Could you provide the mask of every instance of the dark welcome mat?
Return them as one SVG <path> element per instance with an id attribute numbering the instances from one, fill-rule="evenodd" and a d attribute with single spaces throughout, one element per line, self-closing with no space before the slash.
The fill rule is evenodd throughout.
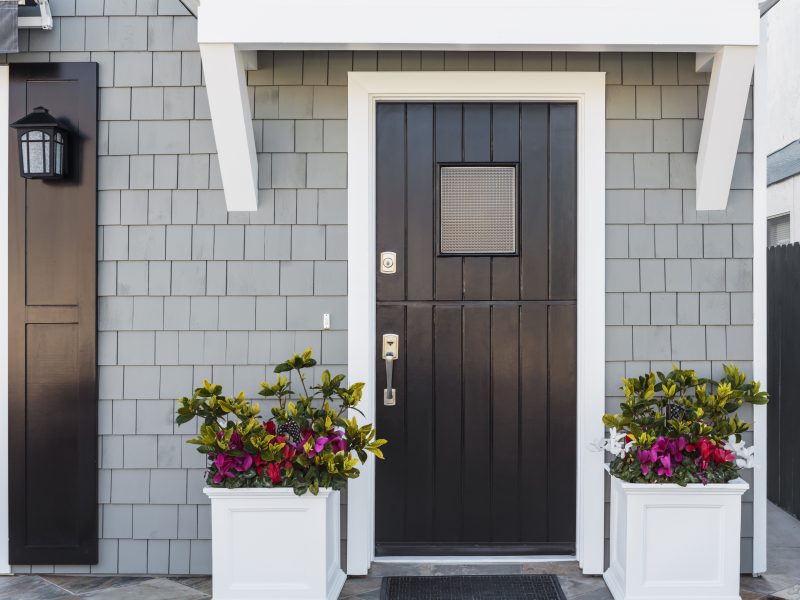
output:
<path id="1" fill-rule="evenodd" d="M 475 576 L 413 576 L 385 577 L 382 582 L 381 593 L 381 600 L 565 600 L 565 596 L 555 575 L 477 575 Z"/>

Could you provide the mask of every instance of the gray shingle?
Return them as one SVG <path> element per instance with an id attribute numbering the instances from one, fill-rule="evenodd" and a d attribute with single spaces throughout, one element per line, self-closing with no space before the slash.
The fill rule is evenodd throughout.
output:
<path id="1" fill-rule="evenodd" d="M 639 53 L 627 52 L 622 54 L 622 82 L 626 85 L 648 85 L 652 84 L 652 53 Z"/>
<path id="2" fill-rule="evenodd" d="M 166 228 L 166 258 L 169 260 L 189 260 L 192 256 L 192 225 L 174 225 Z"/>
<path id="3" fill-rule="evenodd" d="M 228 265 L 227 278 L 227 294 L 232 295 L 270 295 L 277 294 L 279 285 L 278 263 L 269 261 L 229 261 Z M 284 293 L 282 282 L 283 278 L 283 270 L 281 270 L 281 293 Z"/>
<path id="4" fill-rule="evenodd" d="M 182 52 L 181 55 L 182 64 L 181 69 L 181 85 L 186 86 L 194 86 L 201 85 L 202 80 L 201 65 L 201 61 L 199 52 Z"/>
<path id="5" fill-rule="evenodd" d="M 116 262 L 98 262 L 97 283 L 98 296 L 112 296 L 116 295 Z"/>
<path id="6" fill-rule="evenodd" d="M 653 225 L 629 225 L 628 230 L 629 239 L 628 246 L 628 256 L 631 258 L 653 258 L 655 250 L 655 234 Z"/>
<path id="7" fill-rule="evenodd" d="M 192 260 L 210 260 L 214 258 L 214 227 L 209 225 L 198 225 L 192 227 L 191 256 Z"/>
<path id="8" fill-rule="evenodd" d="M 711 325 L 725 325 L 730 324 L 731 320 L 730 294 L 721 292 L 713 293 L 707 292 L 700 294 L 700 323 Z"/>
<path id="9" fill-rule="evenodd" d="M 210 540 L 190 540 L 191 547 L 190 570 L 190 574 L 211 574 L 211 544 Z"/>
<path id="10" fill-rule="evenodd" d="M 259 86 L 255 88 L 255 107 L 254 114 L 256 119 L 275 119 L 279 117 L 279 88 L 276 86 Z"/>
<path id="11" fill-rule="evenodd" d="M 154 187 L 169 190 L 177 187 L 177 156 L 158 156 L 154 157 Z"/>
<path id="12" fill-rule="evenodd" d="M 187 475 L 185 470 L 179 469 L 158 469 L 151 472 L 150 484 L 151 488 L 150 502 L 153 504 L 184 504 L 186 501 L 186 491 Z M 181 516 L 179 511 L 178 518 L 178 530 L 174 537 L 178 537 L 180 533 Z"/>
<path id="13" fill-rule="evenodd" d="M 653 152 L 653 121 L 640 120 L 606 120 L 606 152 Z"/>
<path id="14" fill-rule="evenodd" d="M 640 279 L 641 291 L 646 292 L 657 292 L 666 291 L 665 286 L 666 284 L 664 260 L 660 259 L 642 259 L 640 262 Z"/>
<path id="15" fill-rule="evenodd" d="M 680 152 L 684 151 L 683 121 L 677 119 L 664 119 L 654 121 L 654 152 Z"/>
<path id="16" fill-rule="evenodd" d="M 109 49 L 114 50 L 146 50 L 148 46 L 148 23 L 146 19 L 131 17 L 115 17 L 109 18 Z"/>
<path id="17" fill-rule="evenodd" d="M 703 225 L 678 225 L 678 256 L 682 258 L 701 258 L 703 255 Z"/>
<path id="18" fill-rule="evenodd" d="M 291 255 L 293 260 L 319 260 L 326 258 L 325 245 L 325 227 L 314 225 L 297 225 L 292 227 L 292 253 Z"/>
<path id="19" fill-rule="evenodd" d="M 147 572 L 151 574 L 164 574 L 168 573 L 169 567 L 169 541 L 165 540 L 148 540 L 148 553 Z"/>
<path id="20" fill-rule="evenodd" d="M 605 293 L 605 305 L 606 325 L 623 325 L 623 293 Z"/>
<path id="21" fill-rule="evenodd" d="M 154 170 L 154 161 L 153 156 L 147 155 L 130 156 L 130 182 L 129 184 L 131 189 L 149 189 L 153 188 Z"/>
<path id="22" fill-rule="evenodd" d="M 101 466 L 106 469 L 115 468 L 120 468 L 123 466 L 124 454 L 123 446 L 124 440 L 124 436 L 120 435 L 106 435 L 101 438 L 102 443 Z"/>
<path id="23" fill-rule="evenodd" d="M 661 88 L 662 92 L 662 114 L 663 118 L 698 118 L 698 106 L 697 87 L 684 85 L 679 86 L 664 86 Z"/>
<path id="24" fill-rule="evenodd" d="M 148 293 L 152 296 L 168 296 L 171 292 L 171 265 L 167 262 L 159 261 L 159 262 L 149 262 L 149 278 Z"/>
<path id="25" fill-rule="evenodd" d="M 674 258 L 678 256 L 677 226 L 673 225 L 655 225 L 655 256 L 658 258 Z"/>
<path id="26" fill-rule="evenodd" d="M 696 166 L 697 154 L 670 154 L 669 166 L 670 188 L 694 189 L 696 185 Z"/>
<path id="27" fill-rule="evenodd" d="M 299 224 L 317 224 L 318 202 L 318 190 L 314 189 L 297 190 L 296 215 L 296 222 Z"/>
<path id="28" fill-rule="evenodd" d="M 137 226 L 129 228 L 129 258 L 132 260 L 163 260 L 165 248 L 165 227 L 161 226 Z"/>
<path id="29" fill-rule="evenodd" d="M 287 299 L 287 328 L 297 330 L 320 330 L 322 325 L 322 318 L 324 313 L 330 314 L 331 324 L 331 329 L 345 329 L 347 325 L 347 299 L 343 297 L 336 297 L 310 296 L 308 297 L 292 297 Z"/>
<path id="30" fill-rule="evenodd" d="M 225 363 L 235 365 L 243 365 L 248 363 L 248 351 L 249 339 L 248 332 L 240 331 L 230 331 L 226 333 L 225 354 Z M 236 389 L 245 389 L 251 387 L 239 385 L 235 380 L 234 384 Z M 261 382 L 257 381 L 256 387 Z"/>
<path id="31" fill-rule="evenodd" d="M 159 367 L 153 366 L 126 366 L 124 374 L 124 397 L 128 399 L 159 399 L 159 380 L 160 378 Z"/>
<path id="32" fill-rule="evenodd" d="M 153 65 L 152 54 L 148 52 L 120 52 L 115 55 L 115 75 L 114 82 L 116 86 L 148 86 L 152 85 L 152 67 Z"/>
<path id="33" fill-rule="evenodd" d="M 314 263 L 314 293 L 318 295 L 346 295 L 347 291 L 347 263 L 344 261 L 318 261 Z"/>
<path id="34" fill-rule="evenodd" d="M 176 50 L 194 51 L 199 49 L 197 41 L 197 19 L 192 16 L 176 16 L 174 19 L 173 48 Z"/>
<path id="35" fill-rule="evenodd" d="M 670 360 L 671 354 L 670 327 L 664 326 L 640 326 L 633 328 L 633 358 L 636 360 Z"/>
<path id="36" fill-rule="evenodd" d="M 217 328 L 218 324 L 219 302 L 217 297 L 209 297 L 201 296 L 191 298 L 190 328 L 198 330 L 213 330 Z"/>
<path id="37" fill-rule="evenodd" d="M 126 156 L 100 156 L 98 159 L 98 190 L 128 188 L 129 184 L 129 158 Z"/>
<path id="38" fill-rule="evenodd" d="M 206 293 L 210 295 L 224 295 L 226 290 L 226 263 L 223 261 L 208 261 L 207 266 L 207 284 Z"/>
<path id="39" fill-rule="evenodd" d="M 690 259 L 667 259 L 664 261 L 665 277 L 665 291 L 685 292 L 692 291 L 692 267 Z"/>
<path id="40" fill-rule="evenodd" d="M 606 85 L 606 119 L 632 119 L 636 118 L 636 106 L 635 87 L 631 86 L 611 85 Z"/>
<path id="41" fill-rule="evenodd" d="M 174 400 L 136 400 L 136 434 L 171 434 L 173 430 L 173 424 L 175 413 L 175 404 Z M 182 394 L 188 394 L 189 390 L 184 390 Z M 160 446 L 156 445 L 157 453 Z M 158 461 L 160 466 L 161 460 L 159 457 Z"/>
<path id="42" fill-rule="evenodd" d="M 646 325 L 650 324 L 650 294 L 644 293 L 625 293 L 623 296 L 623 323 L 626 325 Z"/>
<path id="43" fill-rule="evenodd" d="M 229 330 L 250 330 L 255 328 L 256 318 L 255 297 L 221 297 L 219 301 L 219 325 L 220 329 Z"/>
<path id="44" fill-rule="evenodd" d="M 671 331 L 672 355 L 672 360 L 704 360 L 706 357 L 706 328 L 702 326 L 674 326 Z"/>
<path id="45" fill-rule="evenodd" d="M 110 504 L 103 507 L 103 537 L 112 538 L 128 538 L 132 537 L 132 506 L 123 504 Z"/>
<path id="46" fill-rule="evenodd" d="M 153 85 L 162 86 L 169 86 L 180 85 L 181 81 L 181 54 L 178 52 L 153 52 Z"/>
<path id="47" fill-rule="evenodd" d="M 741 361 L 748 361 L 753 360 L 753 345 L 752 326 L 730 326 L 726 327 L 726 337 L 727 359 Z"/>
<path id="48" fill-rule="evenodd" d="M 732 256 L 732 225 L 703 225 L 703 234 L 704 258 L 723 258 Z"/>
<path id="49" fill-rule="evenodd" d="M 125 468 L 154 468 L 157 464 L 157 440 L 155 436 L 138 434 L 140 435 L 130 435 L 124 436 L 124 462 Z"/>
<path id="50" fill-rule="evenodd" d="M 164 299 L 164 324 L 166 329 L 189 329 L 190 299 L 185 297 L 169 297 Z"/>
<path id="51" fill-rule="evenodd" d="M 150 330 L 163 329 L 163 298 L 159 297 L 136 297 L 134 300 L 134 311 L 133 328 L 141 330 L 145 329 Z"/>
<path id="52" fill-rule="evenodd" d="M 127 295 L 147 295 L 148 291 L 148 266 L 147 262 L 141 261 L 118 262 L 117 273 L 117 293 L 122 296 Z"/>
<path id="53" fill-rule="evenodd" d="M 652 153 L 650 154 L 634 154 L 634 161 L 635 184 L 637 188 L 665 188 L 669 187 L 670 180 L 669 165 L 669 155 Z"/>
<path id="54" fill-rule="evenodd" d="M 133 88 L 131 100 L 131 118 L 145 120 L 161 120 L 164 116 L 164 92 L 163 88 L 157 87 L 147 88 Z"/>
<path id="55" fill-rule="evenodd" d="M 191 366 L 162 366 L 160 380 L 160 396 L 163 398 L 176 398 L 190 394 L 192 389 L 193 369 Z"/>
<path id="56" fill-rule="evenodd" d="M 262 125 L 263 129 L 263 135 L 262 144 L 264 152 L 294 152 L 295 148 L 295 122 L 291 120 L 265 120 Z"/>
<path id="57" fill-rule="evenodd" d="M 200 295 L 205 293 L 206 279 L 205 263 L 201 262 L 181 261 L 172 262 L 172 293 L 176 295 Z"/>
<path id="58" fill-rule="evenodd" d="M 172 195 L 172 224 L 193 224 L 197 222 L 197 209 L 198 203 L 197 199 L 198 195 L 196 191 L 177 190 L 173 190 Z"/>
<path id="59" fill-rule="evenodd" d="M 147 540 L 119 540 L 119 567 L 120 573 L 143 573 L 147 571 Z"/>
<path id="60" fill-rule="evenodd" d="M 258 297 L 256 304 L 256 329 L 263 330 L 281 330 L 286 328 L 287 303 L 285 297 Z"/>
<path id="61" fill-rule="evenodd" d="M 732 292 L 741 292 L 752 291 L 753 286 L 752 263 L 752 259 L 727 259 L 725 262 L 725 271 L 724 290 Z"/>
<path id="62" fill-rule="evenodd" d="M 277 153 L 272 155 L 272 186 L 276 188 L 302 188 L 306 186 L 306 154 L 285 154 Z"/>
<path id="63" fill-rule="evenodd" d="M 296 122 L 295 130 L 295 148 L 297 152 L 323 152 L 323 121 L 319 120 L 301 120 Z"/>
<path id="64" fill-rule="evenodd" d="M 347 184 L 347 155 L 342 153 L 313 153 L 308 155 L 308 177 L 307 186 L 313 188 L 345 188 Z"/>
<path id="65" fill-rule="evenodd" d="M 139 125 L 139 152 L 147 154 L 176 154 L 189 152 L 189 121 L 161 121 L 157 122 L 141 121 Z"/>
<path id="66" fill-rule="evenodd" d="M 303 83 L 303 52 L 299 51 L 292 51 L 288 52 L 275 52 L 273 66 L 275 83 L 279 85 L 299 85 Z"/>
<path id="67" fill-rule="evenodd" d="M 148 196 L 146 191 L 135 191 L 125 190 L 121 192 L 121 200 L 120 204 L 121 208 L 120 219 L 122 224 L 143 225 L 147 223 Z"/>
<path id="68" fill-rule="evenodd" d="M 165 51 L 172 50 L 173 17 L 169 16 L 152 16 L 147 21 L 147 49 L 154 51 Z"/>
<path id="69" fill-rule="evenodd" d="M 654 189 L 649 189 L 645 191 L 645 221 L 648 223 L 682 223 L 682 193 L 678 190 Z"/>
<path id="70" fill-rule="evenodd" d="M 175 331 L 158 331 L 156 334 L 156 363 L 161 365 L 178 363 L 178 333 Z"/>
<path id="71" fill-rule="evenodd" d="M 632 154 L 620 154 L 606 153 L 606 189 L 625 189 L 634 187 L 634 167 Z"/>
<path id="72" fill-rule="evenodd" d="M 112 503 L 116 504 L 145 503 L 149 502 L 149 471 L 146 469 L 112 469 L 112 494 L 111 499 Z"/>
<path id="73" fill-rule="evenodd" d="M 708 360 L 723 360 L 727 359 L 726 327 L 722 326 L 706 326 L 706 355 Z"/>
<path id="74" fill-rule="evenodd" d="M 606 360 L 629 360 L 633 358 L 632 345 L 632 327 L 607 326 L 605 336 L 606 356 Z"/>
<path id="75" fill-rule="evenodd" d="M 347 88 L 342 86 L 340 87 L 331 86 L 321 87 L 314 87 L 313 112 L 314 119 L 343 119 L 347 117 Z"/>
<path id="76" fill-rule="evenodd" d="M 142 505 L 133 507 L 133 535 L 138 538 L 153 539 L 169 539 L 177 537 L 177 506 L 157 505 Z"/>
<path id="77" fill-rule="evenodd" d="M 314 90 L 319 88 L 292 86 L 280 86 L 278 96 L 278 116 L 282 119 L 309 119 L 313 117 Z M 263 118 L 269 118 L 266 114 Z M 263 108 L 267 109 L 268 105 Z M 268 116 L 276 116 L 272 114 Z"/>
<path id="78" fill-rule="evenodd" d="M 108 26 L 108 17 L 89 17 L 85 19 L 85 39 L 84 46 L 86 50 L 109 50 Z"/>
<path id="79" fill-rule="evenodd" d="M 692 259 L 692 291 L 725 291 L 726 270 L 725 265 L 725 261 L 720 259 Z"/>
<path id="80" fill-rule="evenodd" d="M 731 293 L 731 324 L 739 325 L 752 324 L 753 320 L 753 294 L 749 293 Z"/>
<path id="81" fill-rule="evenodd" d="M 342 225 L 329 225 L 325 227 L 325 245 L 326 249 L 325 256 L 327 260 L 347 260 L 347 227 Z"/>
<path id="82" fill-rule="evenodd" d="M 651 324 L 656 325 L 669 325 L 676 324 L 677 318 L 676 293 L 651 293 L 650 298 L 651 311 L 650 314 Z"/>
<path id="83" fill-rule="evenodd" d="M 189 540 L 169 540 L 170 551 L 169 558 L 169 572 L 172 574 L 188 574 L 190 562 L 190 544 Z"/>
<path id="84" fill-rule="evenodd" d="M 733 258 L 753 258 L 753 225 L 733 225 Z"/>

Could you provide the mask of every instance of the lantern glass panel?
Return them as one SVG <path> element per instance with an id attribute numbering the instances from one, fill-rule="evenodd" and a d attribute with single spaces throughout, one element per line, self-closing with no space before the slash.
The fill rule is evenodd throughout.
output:
<path id="1" fill-rule="evenodd" d="M 54 169 L 54 174 L 62 175 L 64 171 L 63 167 L 64 139 L 62 133 L 57 131 L 54 135 L 54 158 L 55 162 Z"/>
<path id="2" fill-rule="evenodd" d="M 42 174 L 50 172 L 50 145 L 51 143 L 49 134 L 41 131 L 34 130 L 24 133 L 21 137 L 20 143 L 23 162 L 23 168 L 25 172 L 33 174 Z"/>

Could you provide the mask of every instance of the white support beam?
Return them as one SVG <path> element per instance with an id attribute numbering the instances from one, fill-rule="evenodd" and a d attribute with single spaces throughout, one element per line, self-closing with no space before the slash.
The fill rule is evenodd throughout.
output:
<path id="1" fill-rule="evenodd" d="M 696 209 L 701 210 L 722 210 L 726 208 L 751 81 L 757 50 L 755 46 L 725 46 L 715 54 L 702 129 L 696 168 Z"/>
<path id="2" fill-rule="evenodd" d="M 237 49 L 234 44 L 200 44 L 200 50 L 221 175 L 228 211 L 256 211 L 258 203 L 258 166 L 247 86 L 246 67 L 253 64 L 255 52 L 243 52 Z"/>
<path id="3" fill-rule="evenodd" d="M 714 53 L 710 52 L 697 52 L 696 55 L 696 66 L 695 68 L 696 72 L 711 72 L 715 55 Z"/>

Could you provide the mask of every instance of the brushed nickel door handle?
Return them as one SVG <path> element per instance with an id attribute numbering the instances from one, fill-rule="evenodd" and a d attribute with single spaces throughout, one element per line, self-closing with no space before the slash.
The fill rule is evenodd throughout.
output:
<path id="1" fill-rule="evenodd" d="M 396 334 L 384 334 L 382 346 L 383 349 L 382 354 L 385 361 L 386 369 L 386 387 L 384 390 L 384 406 L 392 406 L 396 405 L 396 391 L 393 387 L 393 365 L 399 354 L 399 336 Z"/>

